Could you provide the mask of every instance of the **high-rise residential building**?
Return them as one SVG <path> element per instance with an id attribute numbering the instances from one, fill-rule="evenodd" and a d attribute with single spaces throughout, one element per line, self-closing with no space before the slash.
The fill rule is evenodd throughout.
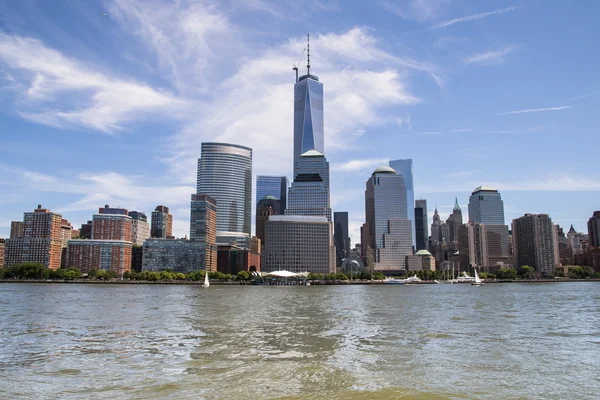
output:
<path id="1" fill-rule="evenodd" d="M 567 234 L 567 242 L 570 249 L 573 255 L 581 254 L 584 252 L 582 243 L 583 235 L 574 229 L 572 224 Z"/>
<path id="2" fill-rule="evenodd" d="M 364 249 L 372 254 L 374 261 L 374 269 L 385 273 L 404 272 L 406 255 L 412 255 L 412 224 L 408 218 L 406 190 L 403 176 L 396 173 L 393 168 L 384 166 L 376 169 L 366 183 L 365 199 L 366 213 L 366 227 L 367 233 L 364 238 L 370 241 Z"/>
<path id="3" fill-rule="evenodd" d="M 12 221 L 11 224 L 10 238 L 13 239 L 21 238 L 23 237 L 24 229 L 24 222 L 22 221 Z"/>
<path id="4" fill-rule="evenodd" d="M 62 248 L 66 248 L 67 247 L 67 243 L 72 237 L 72 233 L 73 229 L 71 223 L 67 220 L 62 218 L 61 223 L 61 242 Z"/>
<path id="5" fill-rule="evenodd" d="M 460 226 L 458 232 L 458 244 L 460 260 L 460 265 L 463 270 L 467 270 L 471 267 L 487 267 L 489 263 L 487 240 L 487 234 L 485 225 L 471 221 Z"/>
<path id="6" fill-rule="evenodd" d="M 151 238 L 173 238 L 172 229 L 173 217 L 169 212 L 169 208 L 163 205 L 158 205 L 152 213 L 151 218 Z"/>
<path id="7" fill-rule="evenodd" d="M 150 237 L 150 226 L 148 222 L 147 217 L 144 212 L 131 211 L 127 214 L 131 217 L 132 227 L 132 242 L 134 246 L 143 246 L 144 241 Z"/>
<path id="8" fill-rule="evenodd" d="M 8 266 L 25 262 L 30 262 L 41 263 L 46 267 L 55 270 L 61 267 L 62 245 L 62 234 L 61 225 L 63 220 L 61 215 L 44 208 L 40 205 L 32 212 L 24 212 L 23 231 L 22 237 L 10 239 L 6 240 L 5 253 L 5 265 Z"/>
<path id="9" fill-rule="evenodd" d="M 389 161 L 389 167 L 395 170 L 398 174 L 403 176 L 406 188 L 407 202 L 407 216 L 412 225 L 412 233 L 413 247 L 416 247 L 416 238 L 415 211 L 414 206 L 415 202 L 414 195 L 414 188 L 412 159 L 399 159 Z"/>
<path id="10" fill-rule="evenodd" d="M 416 250 L 427 250 L 428 238 L 429 237 L 428 224 L 427 203 L 425 199 L 420 199 L 415 201 L 415 236 Z"/>
<path id="11" fill-rule="evenodd" d="M 142 270 L 157 272 L 169 269 L 175 272 L 189 273 L 201 270 L 216 271 L 216 268 L 212 269 L 210 265 L 216 266 L 216 254 L 207 253 L 205 243 L 183 239 L 165 239 L 151 238 L 144 241 L 142 261 Z M 214 256 L 214 260 L 210 259 L 208 264 L 206 264 L 207 258 Z"/>
<path id="12" fill-rule="evenodd" d="M 266 237 L 266 224 L 269 219 L 271 215 L 280 215 L 281 205 L 281 201 L 276 197 L 271 195 L 267 195 L 262 199 L 258 202 L 256 214 L 256 237 L 260 239 L 261 242 L 264 246 Z"/>
<path id="13" fill-rule="evenodd" d="M 210 196 L 205 194 L 192 194 L 191 199 L 190 230 L 190 241 L 203 243 L 205 247 L 205 254 L 204 269 L 211 271 L 216 271 L 217 253 L 217 249 L 216 245 L 217 241 L 217 210 L 218 208 L 216 200 Z"/>
<path id="14" fill-rule="evenodd" d="M 68 267 L 72 267 L 80 269 L 84 273 L 89 273 L 91 269 L 113 271 L 121 278 L 125 272 L 130 272 L 132 261 L 132 244 L 130 241 L 116 240 L 77 239 L 68 241 L 66 253 Z"/>
<path id="15" fill-rule="evenodd" d="M 88 219 L 87 223 L 82 224 L 82 225 L 79 231 L 79 238 L 82 239 L 91 239 L 92 237 L 92 229 L 93 221 L 89 220 Z"/>
<path id="16" fill-rule="evenodd" d="M 287 177 L 283 176 L 270 176 L 258 175 L 256 178 L 257 185 L 256 186 L 256 205 L 258 209 L 260 201 L 269 196 L 277 198 L 279 200 L 278 209 L 276 210 L 276 214 L 283 215 L 287 206 L 287 195 L 289 183 Z"/>
<path id="17" fill-rule="evenodd" d="M 496 189 L 489 186 L 478 186 L 472 193 L 469 199 L 469 221 L 483 224 L 486 226 L 488 247 L 488 256 L 492 259 L 496 260 L 500 258 L 505 258 L 509 256 L 509 240 L 508 227 L 505 223 L 503 202 L 499 193 Z"/>
<path id="18" fill-rule="evenodd" d="M 128 215 L 128 210 L 126 209 L 121 208 L 117 207 L 118 208 L 110 207 L 107 203 L 104 208 L 100 207 L 98 213 L 99 214 L 111 214 Z"/>
<path id="19" fill-rule="evenodd" d="M 324 216 L 331 222 L 330 192 L 329 177 L 329 164 L 323 154 L 315 150 L 310 150 L 300 156 L 299 160 L 296 164 L 294 180 L 289 190 L 288 201 L 288 206 L 286 210 L 286 215 L 303 215 Z"/>
<path id="20" fill-rule="evenodd" d="M 335 271 L 335 254 L 331 232 L 331 223 L 324 216 L 315 216 L 287 215 L 283 216 L 273 215 L 267 223 L 266 236 L 266 245 L 263 252 L 265 271 L 286 270 L 293 272 L 309 272 L 327 274 Z"/>
<path id="21" fill-rule="evenodd" d="M 334 212 L 334 243 L 336 247 L 336 267 L 341 267 L 343 260 L 349 256 L 350 246 L 349 228 L 348 217 L 348 212 Z"/>
<path id="22" fill-rule="evenodd" d="M 532 267 L 541 275 L 548 275 L 553 273 L 559 262 L 556 258 L 556 243 L 557 245 L 556 231 L 551 219 L 547 214 L 525 214 L 524 216 L 514 219 L 512 225 L 512 230 L 514 250 L 514 267 L 518 268 L 525 265 Z"/>
<path id="23" fill-rule="evenodd" d="M 592 216 L 588 221 L 588 234 L 589 244 L 592 248 L 596 249 L 600 249 L 600 211 L 594 211 Z"/>
<path id="24" fill-rule="evenodd" d="M 97 240 L 104 240 L 132 242 L 132 218 L 125 214 L 93 214 L 93 220 L 92 239 Z"/>
<path id="25" fill-rule="evenodd" d="M 294 175 L 295 177 L 301 155 L 311 150 L 315 150 L 321 154 L 325 154 L 324 145 L 324 116 L 323 93 L 323 84 L 319 82 L 319 77 L 310 74 L 310 65 L 308 65 L 308 70 L 307 74 L 300 77 L 294 85 Z"/>
<path id="26" fill-rule="evenodd" d="M 5 244 L 5 239 L 1 238 L 0 239 L 0 268 L 4 267 L 4 262 Z"/>
<path id="27" fill-rule="evenodd" d="M 252 197 L 252 149 L 240 145 L 221 143 L 202 143 L 201 152 L 201 157 L 198 161 L 197 188 L 197 194 L 207 194 L 217 201 L 217 236 L 221 232 L 238 232 L 250 236 L 251 232 Z"/>

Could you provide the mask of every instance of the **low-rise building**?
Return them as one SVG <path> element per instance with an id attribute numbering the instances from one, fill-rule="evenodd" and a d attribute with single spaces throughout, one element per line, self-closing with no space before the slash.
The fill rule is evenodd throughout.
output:
<path id="1" fill-rule="evenodd" d="M 93 269 L 112 271 L 116 272 L 119 277 L 122 277 L 125 272 L 129 272 L 131 268 L 132 248 L 132 243 L 118 240 L 101 240 L 69 240 L 67 247 L 67 263 L 68 267 L 74 267 L 80 269 L 83 273 L 87 273 Z"/>
<path id="2" fill-rule="evenodd" d="M 216 264 L 216 246 L 197 241 L 193 241 L 185 239 L 163 239 L 151 238 L 144 241 L 142 260 L 142 270 L 158 272 L 169 269 L 175 272 L 189 273 L 201 270 L 205 270 L 208 265 L 208 271 L 215 271 L 209 267 Z"/>

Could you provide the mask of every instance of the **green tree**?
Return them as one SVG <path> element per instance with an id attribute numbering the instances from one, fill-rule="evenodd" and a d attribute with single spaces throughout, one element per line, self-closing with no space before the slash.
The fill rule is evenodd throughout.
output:
<path id="1" fill-rule="evenodd" d="M 516 279 L 517 277 L 517 271 L 513 268 L 500 268 L 497 275 L 499 279 Z"/>
<path id="2" fill-rule="evenodd" d="M 348 280 L 348 276 L 346 274 L 342 273 L 337 273 L 336 275 L 336 279 L 339 280 L 344 280 L 342 281 Z"/>
<path id="3" fill-rule="evenodd" d="M 147 279 L 148 281 L 152 281 L 154 282 L 159 280 L 160 276 L 161 275 L 157 272 L 148 272 L 147 275 Z"/>
<path id="4" fill-rule="evenodd" d="M 519 268 L 517 273 L 521 279 L 525 279 L 529 280 L 531 279 L 535 279 L 536 275 L 536 274 L 535 270 L 531 267 L 527 265 L 524 265 Z"/>
<path id="5" fill-rule="evenodd" d="M 178 280 L 184 280 L 186 279 L 186 275 L 182 273 L 175 273 L 175 279 Z"/>
<path id="6" fill-rule="evenodd" d="M 375 272 L 372 276 L 372 279 L 377 280 L 383 280 L 387 277 L 382 273 L 380 272 Z"/>
<path id="7" fill-rule="evenodd" d="M 71 267 L 64 272 L 64 279 L 67 280 L 73 280 L 81 278 L 81 274 L 82 275 L 80 270 L 74 267 Z"/>
<path id="8" fill-rule="evenodd" d="M 170 281 L 174 279 L 173 273 L 168 270 L 165 270 L 160 272 L 159 277 L 160 280 Z"/>
<path id="9" fill-rule="evenodd" d="M 241 271 L 239 271 L 237 275 L 237 280 L 244 281 L 250 280 L 251 276 L 252 275 L 248 272 L 243 270 Z"/>

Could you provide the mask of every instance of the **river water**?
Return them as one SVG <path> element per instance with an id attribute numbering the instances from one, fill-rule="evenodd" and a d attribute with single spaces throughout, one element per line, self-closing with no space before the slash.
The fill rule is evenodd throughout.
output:
<path id="1" fill-rule="evenodd" d="M 457 285 L 427 285 L 411 286 L 381 285 L 282 287 L 216 286 L 208 287 L 176 285 L 0 284 L 0 398 L 149 399 L 167 398 L 186 399 L 332 398 L 349 399 L 471 399 L 592 399 L 600 397 L 600 282 L 581 283 Z"/>

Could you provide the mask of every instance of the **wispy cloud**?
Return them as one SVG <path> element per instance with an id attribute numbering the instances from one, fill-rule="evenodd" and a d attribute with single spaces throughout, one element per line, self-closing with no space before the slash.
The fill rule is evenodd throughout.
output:
<path id="1" fill-rule="evenodd" d="M 427 21 L 438 17 L 439 12 L 446 9 L 450 2 L 449 0 L 407 0 L 409 1 L 399 2 L 382 1 L 380 3 L 384 9 L 404 19 L 408 20 Z"/>
<path id="2" fill-rule="evenodd" d="M 463 62 L 468 65 L 471 64 L 498 64 L 503 62 L 505 57 L 514 50 L 514 47 L 507 47 L 501 50 L 493 51 L 489 51 L 481 53 L 477 53 L 463 59 Z"/>
<path id="3" fill-rule="evenodd" d="M 432 29 L 438 29 L 442 28 L 459 23 L 468 22 L 504 13 L 517 10 L 515 6 L 509 7 L 492 11 L 468 16 L 457 18 L 446 21 L 432 27 Z"/>
<path id="4" fill-rule="evenodd" d="M 343 163 L 335 164 L 331 166 L 332 171 L 349 172 L 356 172 L 370 170 L 389 163 L 389 159 L 383 158 L 378 158 L 376 159 L 363 159 L 351 160 Z"/>
<path id="5" fill-rule="evenodd" d="M 501 130 L 482 132 L 484 134 L 523 134 L 540 133 L 546 131 L 549 127 L 545 125 L 538 125 L 533 127 L 525 128 L 519 128 L 513 129 Z"/>
<path id="6" fill-rule="evenodd" d="M 530 109 L 522 110 L 507 112 L 500 113 L 497 115 L 509 115 L 513 114 L 532 113 L 538 112 L 555 111 L 573 108 L 570 106 L 560 106 L 558 107 L 554 107 L 535 109 Z"/>
<path id="7" fill-rule="evenodd" d="M 440 135 L 444 133 L 440 131 L 424 131 L 426 132 L 421 132 L 420 135 Z"/>
<path id="8" fill-rule="evenodd" d="M 459 129 L 455 129 L 450 132 L 456 133 L 469 132 L 473 130 L 474 129 L 468 128 L 463 128 Z"/>

